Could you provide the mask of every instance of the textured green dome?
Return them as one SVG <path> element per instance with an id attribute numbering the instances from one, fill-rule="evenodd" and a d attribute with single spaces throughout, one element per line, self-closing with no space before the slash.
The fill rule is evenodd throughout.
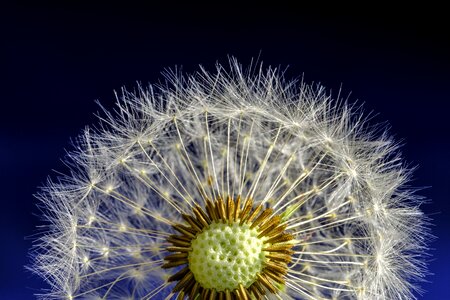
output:
<path id="1" fill-rule="evenodd" d="M 257 237 L 258 235 L 256 228 L 252 229 L 246 224 L 241 225 L 237 222 L 230 224 L 226 223 L 213 222 L 210 226 L 197 236 L 192 242 L 192 250 L 188 255 L 189 267 L 195 278 L 203 288 L 215 289 L 216 291 L 233 290 L 238 288 L 239 283 L 248 288 L 256 279 L 256 274 L 262 270 L 265 259 L 265 252 L 262 251 L 263 245 L 263 240 Z"/>

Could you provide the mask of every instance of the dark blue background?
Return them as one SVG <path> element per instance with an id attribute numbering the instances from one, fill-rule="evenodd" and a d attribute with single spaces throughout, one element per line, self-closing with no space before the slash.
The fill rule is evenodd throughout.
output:
<path id="1" fill-rule="evenodd" d="M 138 83 L 156 82 L 161 79 L 160 71 L 167 67 L 182 66 L 185 72 L 196 71 L 198 63 L 213 71 L 215 61 L 227 64 L 227 55 L 235 56 L 246 65 L 252 57 L 259 57 L 267 65 L 289 66 L 286 76 L 294 77 L 304 74 L 307 82 L 320 82 L 337 92 L 342 82 L 344 95 L 352 92 L 351 99 L 364 101 L 366 110 L 379 113 L 374 122 L 388 120 L 397 138 L 404 140 L 403 155 L 411 165 L 419 165 L 412 185 L 426 188 L 418 193 L 433 201 L 422 208 L 433 220 L 433 233 L 439 238 L 430 245 L 434 249 L 430 269 L 433 274 L 423 286 L 427 292 L 420 299 L 450 299 L 450 200 L 450 159 L 449 108 L 450 69 L 449 24 L 443 8 L 408 8 L 378 7 L 360 8 L 354 13 L 353 7 L 325 10 L 320 7 L 244 7 L 231 5 L 221 7 L 181 6 L 171 3 L 164 7 L 160 5 L 132 7 L 111 6 L 61 6 L 16 4 L 0 8 L 0 185 L 0 235 L 3 239 L 0 244 L 0 299 L 32 299 L 43 283 L 23 268 L 29 261 L 27 254 L 36 226 L 41 224 L 33 195 L 53 169 L 64 170 L 60 159 L 70 147 L 70 138 L 77 136 L 85 125 L 96 123 L 94 114 L 99 108 L 94 102 L 97 98 L 105 107 L 112 108 L 114 100 L 113 91 L 125 86 L 131 89 Z"/>

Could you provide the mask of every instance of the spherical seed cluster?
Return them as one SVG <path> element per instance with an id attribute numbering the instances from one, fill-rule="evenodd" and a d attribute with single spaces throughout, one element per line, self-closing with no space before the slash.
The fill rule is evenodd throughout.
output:
<path id="1" fill-rule="evenodd" d="M 262 270 L 263 265 L 265 258 L 265 254 L 262 250 L 263 246 L 263 240 L 259 238 L 256 228 L 250 229 L 248 224 L 239 225 L 239 221 L 232 224 L 214 222 L 205 230 L 194 239 L 191 244 L 192 250 L 189 254 L 189 267 L 197 281 L 205 288 L 210 288 L 218 290 L 216 291 L 234 290 L 238 288 L 240 283 L 247 288 L 256 280 L 256 274 Z"/>

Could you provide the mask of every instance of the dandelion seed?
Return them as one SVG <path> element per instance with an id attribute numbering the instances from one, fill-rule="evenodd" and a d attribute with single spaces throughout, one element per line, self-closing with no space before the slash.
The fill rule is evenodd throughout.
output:
<path id="1" fill-rule="evenodd" d="M 424 216 L 418 207 L 419 199 L 404 187 L 410 172 L 403 165 L 397 153 L 397 146 L 386 134 L 378 135 L 367 127 L 360 111 L 331 98 L 322 87 L 287 81 L 275 70 L 262 68 L 245 73 L 234 59 L 228 72 L 219 65 L 214 75 L 203 70 L 194 76 L 184 77 L 174 73 L 168 73 L 169 87 L 140 88 L 136 93 L 122 92 L 116 114 L 105 112 L 97 131 L 88 128 L 78 142 L 78 150 L 70 154 L 70 174 L 49 182 L 39 195 L 47 209 L 48 229 L 35 246 L 33 270 L 49 282 L 50 290 L 41 296 L 45 299 L 322 299 L 412 299 L 425 270 L 423 261 L 428 233 Z"/>

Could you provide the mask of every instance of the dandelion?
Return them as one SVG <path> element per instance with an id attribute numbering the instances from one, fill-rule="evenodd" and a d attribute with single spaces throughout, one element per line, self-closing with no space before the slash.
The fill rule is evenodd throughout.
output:
<path id="1" fill-rule="evenodd" d="M 425 219 L 419 208 L 419 199 L 405 186 L 410 174 L 398 153 L 398 145 L 379 127 L 368 127 L 360 110 L 330 96 L 321 85 L 314 86 L 295 81 L 289 82 L 275 69 L 252 68 L 245 72 L 234 59 L 228 71 L 219 65 L 215 74 L 203 70 L 188 78 L 175 72 L 166 74 L 167 85 L 139 88 L 137 92 L 121 91 L 115 113 L 106 112 L 95 129 L 86 129 L 67 161 L 68 174 L 48 182 L 39 195 L 45 207 L 45 217 L 50 223 L 34 249 L 34 271 L 47 280 L 51 287 L 40 296 L 47 299 L 414 299 L 418 281 L 425 275 L 423 259 L 428 235 Z"/>

